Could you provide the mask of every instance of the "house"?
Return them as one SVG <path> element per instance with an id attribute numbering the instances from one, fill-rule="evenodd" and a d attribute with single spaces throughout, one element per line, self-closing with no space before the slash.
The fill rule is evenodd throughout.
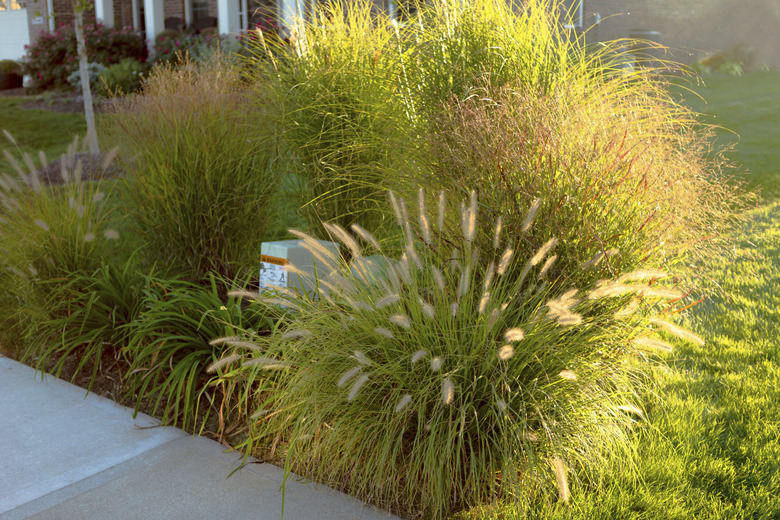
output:
<path id="1" fill-rule="evenodd" d="M 727 49 L 741 43 L 754 47 L 759 51 L 759 58 L 769 63 L 780 63 L 780 56 L 775 56 L 775 50 L 780 48 L 780 3 L 774 0 L 627 0 L 561 0 L 572 15 L 574 29 L 585 34 L 588 41 L 603 41 L 628 37 L 636 30 L 658 32 L 661 43 L 676 50 L 671 58 L 688 62 L 707 52 Z M 109 26 L 132 27 L 149 35 L 156 35 L 164 29 L 185 25 L 199 28 L 216 27 L 220 33 L 232 33 L 252 26 L 269 15 L 283 25 L 318 0 L 95 0 L 94 17 Z M 0 0 L 0 58 L 20 58 L 24 53 L 24 45 L 33 41 L 42 30 L 52 30 L 61 23 L 72 22 L 71 0 Z M 380 7 L 395 15 L 398 3 L 411 0 L 375 0 Z"/>
<path id="2" fill-rule="evenodd" d="M 199 30 L 213 27 L 223 34 L 233 33 L 256 26 L 260 21 L 270 17 L 284 25 L 291 25 L 298 13 L 306 11 L 315 0 L 94 0 L 94 9 L 86 13 L 87 19 L 96 19 L 107 26 L 130 27 L 146 35 L 157 35 L 165 29 L 177 29 L 183 27 L 193 27 Z M 24 46 L 35 40 L 43 30 L 53 31 L 59 25 L 73 22 L 73 9 L 71 0 L 0 0 L 0 58 L 18 59 L 24 55 Z M 378 4 L 392 12 L 397 11 L 397 2 L 406 0 L 376 0 Z"/>

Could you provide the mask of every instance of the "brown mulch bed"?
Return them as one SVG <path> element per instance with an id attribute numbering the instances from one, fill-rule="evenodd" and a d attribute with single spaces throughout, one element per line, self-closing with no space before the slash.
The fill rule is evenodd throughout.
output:
<path id="1" fill-rule="evenodd" d="M 125 171 L 120 165 L 103 154 L 94 155 L 85 151 L 68 156 L 63 156 L 51 162 L 36 173 L 44 184 L 53 185 L 63 184 L 67 180 L 72 180 L 78 168 L 78 164 L 81 163 L 81 180 L 95 180 L 121 177 Z"/>

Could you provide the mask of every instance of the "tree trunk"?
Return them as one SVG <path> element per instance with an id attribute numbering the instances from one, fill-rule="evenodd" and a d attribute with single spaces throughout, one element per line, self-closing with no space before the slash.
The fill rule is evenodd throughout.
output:
<path id="1" fill-rule="evenodd" d="M 89 78 L 86 45 L 83 29 L 83 10 L 74 3 L 75 25 L 75 30 L 77 42 L 77 50 L 79 61 L 80 74 L 87 128 L 87 140 L 91 153 L 95 154 L 99 154 L 99 149 L 96 131 L 91 89 Z"/>

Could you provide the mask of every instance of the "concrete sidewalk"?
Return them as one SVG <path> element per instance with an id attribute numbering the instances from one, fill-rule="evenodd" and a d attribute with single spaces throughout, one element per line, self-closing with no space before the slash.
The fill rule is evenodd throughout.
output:
<path id="1" fill-rule="evenodd" d="M 282 470 L 270 464 L 249 463 L 228 479 L 228 475 L 241 463 L 241 454 L 225 452 L 225 448 L 215 441 L 190 436 L 178 429 L 158 427 L 159 421 L 142 414 L 133 419 L 131 410 L 94 394 L 85 395 L 85 390 L 49 376 L 44 383 L 32 369 L 0 355 L 0 520 L 13 520 L 26 518 L 68 520 L 100 519 L 129 520 L 221 518 L 279 520 L 282 510 Z M 284 509 L 284 519 L 367 520 L 397 518 L 328 488 L 291 479 L 287 482 Z"/>

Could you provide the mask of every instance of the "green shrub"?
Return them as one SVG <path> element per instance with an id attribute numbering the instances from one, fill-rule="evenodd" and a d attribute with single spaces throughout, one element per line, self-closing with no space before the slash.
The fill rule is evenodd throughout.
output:
<path id="1" fill-rule="evenodd" d="M 0 74 L 21 74 L 22 69 L 21 64 L 16 61 L 8 59 L 2 59 L 0 62 Z"/>
<path id="2" fill-rule="evenodd" d="M 135 60 L 125 59 L 119 63 L 106 68 L 100 73 L 96 91 L 102 96 L 109 97 L 114 95 L 131 94 L 140 90 L 142 86 L 144 74 L 148 71 L 148 66 L 144 63 Z"/>
<path id="3" fill-rule="evenodd" d="M 320 281 L 319 298 L 285 291 L 267 304 L 282 301 L 289 310 L 289 325 L 268 337 L 258 337 L 256 347 L 242 350 L 245 370 L 284 368 L 289 373 L 282 385 L 266 399 L 259 399 L 253 442 L 267 447 L 286 442 L 286 467 L 328 485 L 345 486 L 350 493 L 406 515 L 435 519 L 469 506 L 496 501 L 524 501 L 558 480 L 558 495 L 568 501 L 568 478 L 594 481 L 610 462 L 626 456 L 630 450 L 629 431 L 640 417 L 641 364 L 636 361 L 647 348 L 670 349 L 666 343 L 652 337 L 649 323 L 664 307 L 663 302 L 681 298 L 679 291 L 658 282 L 669 275 L 656 271 L 639 271 L 611 281 L 604 280 L 593 289 L 569 285 L 565 294 L 551 292 L 548 283 L 558 250 L 553 239 L 529 256 L 517 256 L 506 246 L 507 230 L 495 229 L 496 243 L 483 251 L 475 245 L 478 207 L 476 197 L 461 208 L 462 233 L 458 242 L 443 240 L 449 233 L 437 226 L 453 208 L 442 204 L 438 211 L 427 211 L 421 194 L 418 217 L 407 216 L 404 202 L 394 201 L 399 225 L 407 241 L 403 257 L 382 270 L 370 267 L 369 252 L 382 255 L 376 240 L 359 227 L 354 235 L 332 225 L 325 226 L 353 253 L 350 267 L 321 249 L 312 238 L 300 233 L 306 247 L 317 256 L 324 271 L 334 270 Z M 693 341 L 701 341 L 693 335 L 680 333 Z"/>
<path id="4" fill-rule="evenodd" d="M 193 279 L 199 279 L 205 272 L 214 271 L 230 278 L 242 268 L 255 266 L 273 211 L 273 197 L 279 181 L 279 174 L 270 162 L 271 153 L 262 113 L 251 106 L 244 86 L 232 64 L 219 60 L 189 64 L 178 68 L 158 67 L 146 81 L 143 94 L 116 101 L 112 112 L 104 116 L 105 136 L 118 145 L 130 171 L 125 178 L 128 201 L 128 217 L 133 223 L 136 233 L 148 242 L 147 253 L 151 261 Z"/>
<path id="5" fill-rule="evenodd" d="M 106 67 L 98 63 L 88 63 L 87 68 L 87 72 L 91 89 L 95 90 L 99 86 L 100 78 L 106 69 Z M 67 76 L 67 81 L 68 85 L 77 90 L 81 91 L 81 79 L 80 70 L 77 68 Z"/>
<path id="6" fill-rule="evenodd" d="M 67 87 L 67 77 L 78 68 L 78 58 L 76 46 L 75 28 L 70 24 L 60 26 L 55 32 L 42 32 L 33 44 L 28 46 L 23 65 L 24 73 L 31 77 L 31 87 L 38 90 Z M 117 63 L 126 58 L 142 61 L 146 61 L 148 53 L 144 39 L 130 29 L 109 28 L 101 25 L 85 24 L 84 31 L 89 62 L 106 66 Z"/>
<path id="7" fill-rule="evenodd" d="M 155 64 L 168 64 L 175 65 L 183 60 L 187 59 L 195 61 L 199 61 L 208 57 L 219 47 L 220 41 L 219 35 L 204 35 L 172 31 L 168 30 L 161 33 L 155 38 L 155 49 L 154 60 Z"/>

